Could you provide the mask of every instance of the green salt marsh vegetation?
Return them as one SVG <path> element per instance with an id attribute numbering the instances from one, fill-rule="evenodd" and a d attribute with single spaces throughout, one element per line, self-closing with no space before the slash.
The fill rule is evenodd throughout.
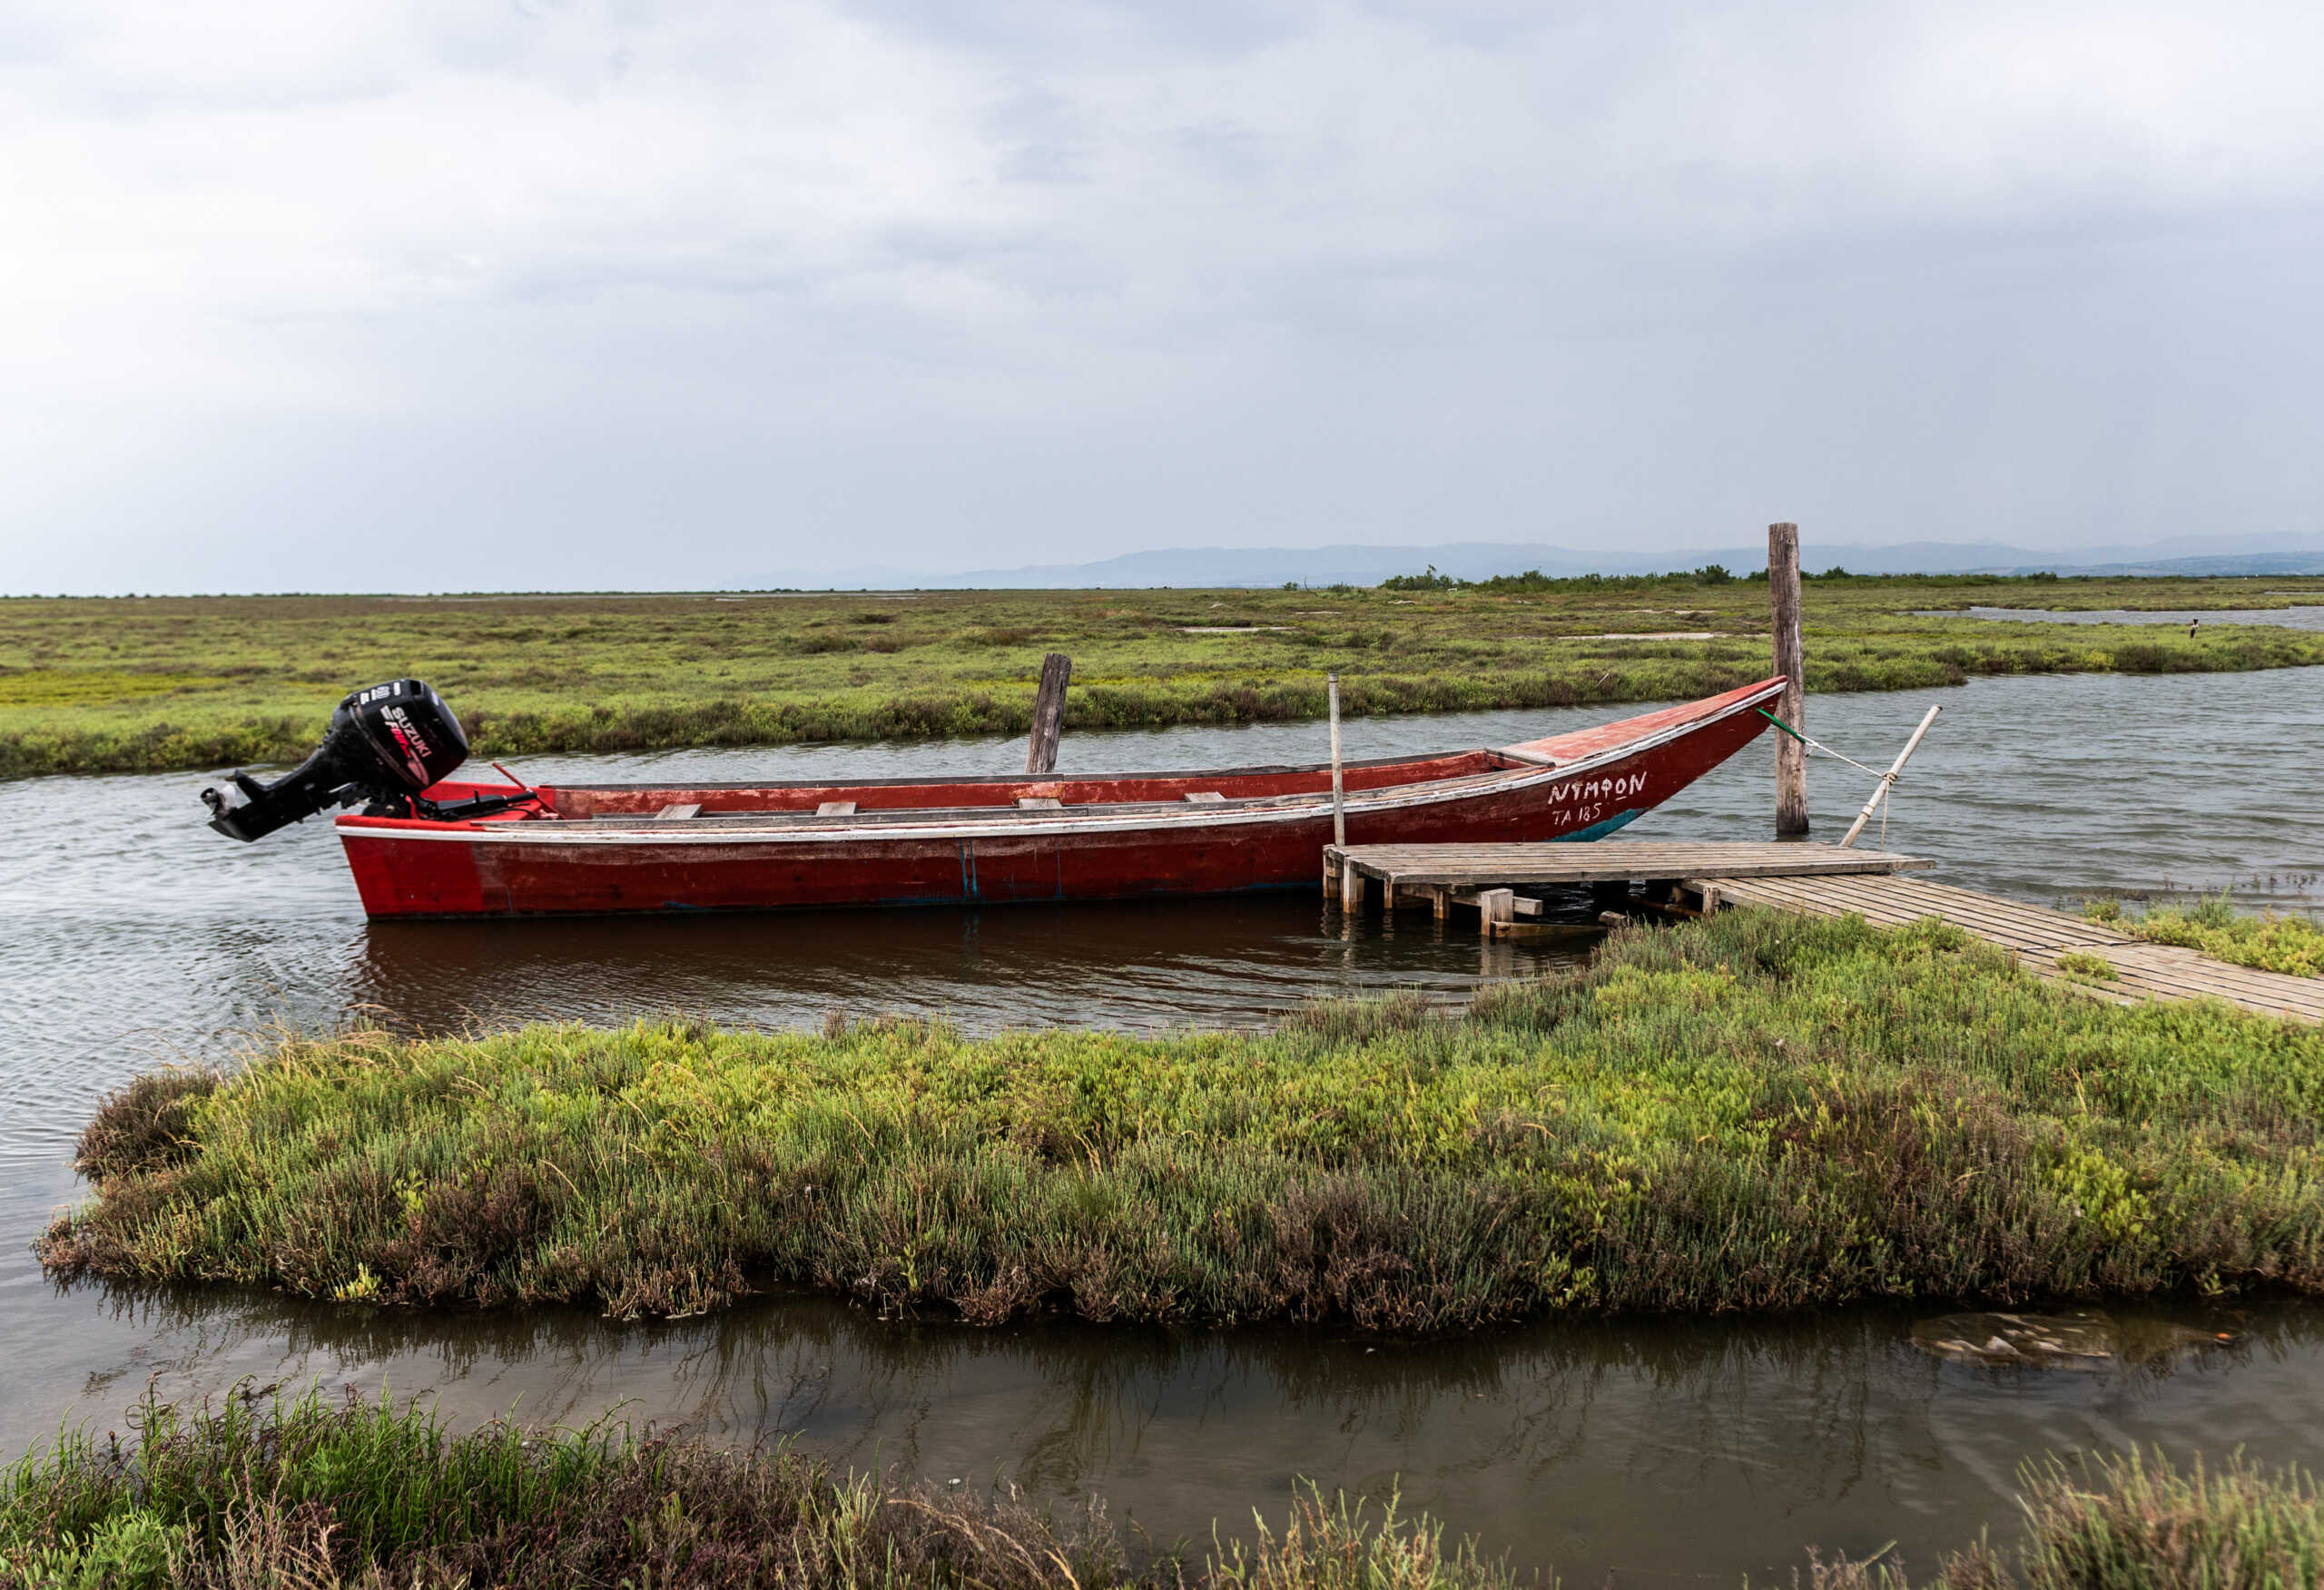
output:
<path id="1" fill-rule="evenodd" d="M 1524 1571 L 1446 1534 L 1437 1520 L 1315 1490 L 1196 1542 L 1141 1542 L 1134 1554 L 1096 1498 L 1064 1517 L 1004 1491 L 983 1495 L 841 1473 L 788 1449 L 734 1451 L 603 1424 L 586 1430 L 529 1431 L 505 1422 L 456 1434 L 415 1406 L 241 1395 L 187 1409 L 148 1398 L 133 1413 L 131 1442 L 70 1430 L 0 1472 L 0 1585 L 11 1590 L 357 1590 L 684 1585 L 746 1590 L 1499 1590 L 1557 1585 L 1553 1567 Z M 1916 1580 L 1898 1563 L 1807 1556 L 1794 1581 L 1816 1590 L 2143 1590 L 2168 1585 L 2312 1590 L 2324 1581 L 2324 1502 L 2309 1477 L 2231 1460 L 2224 1467 L 2181 1469 L 2135 1454 L 2022 1470 L 2019 1526 L 1966 1546 Z"/>
<path id="2" fill-rule="evenodd" d="M 133 1414 L 136 1439 L 99 1441 L 72 1430 L 0 1473 L 0 1590 L 433 1590 L 437 1587 L 785 1587 L 789 1590 L 1137 1590 L 1201 1585 L 1222 1590 L 1492 1590 L 1518 1577 L 1420 1516 L 1314 1494 L 1292 1503 L 1287 1518 L 1246 1523 L 1241 1533 L 1131 1555 L 1098 1501 L 1063 1517 L 1009 1496 L 911 1487 L 842 1471 L 784 1449 L 728 1450 L 603 1424 L 585 1430 L 528 1431 L 506 1422 L 456 1435 L 416 1405 L 254 1398 L 246 1393 L 190 1409 L 148 1399 Z"/>
<path id="3" fill-rule="evenodd" d="M 1740 910 L 1667 929 L 1619 931 L 1579 973 L 1488 989 L 1464 1016 L 1407 998 L 1314 1006 L 1269 1033 L 1022 1033 L 971 1041 L 940 1026 L 884 1020 L 817 1034 L 724 1032 L 696 1022 L 525 1028 L 452 1040 L 362 1030 L 263 1046 L 232 1073 L 173 1069 L 143 1076 L 103 1105 L 79 1145 L 94 1195 L 54 1222 L 38 1245 L 50 1270 L 141 1282 L 238 1282 L 363 1306 L 581 1303 L 621 1316 L 693 1314 L 772 1283 L 818 1286 L 886 1311 L 940 1311 L 986 1323 L 1047 1310 L 1102 1320 L 1323 1320 L 1419 1334 L 1560 1310 L 1772 1310 L 1873 1299 L 2071 1300 L 2324 1290 L 2324 1032 L 2199 1003 L 2115 1007 L 2034 978 L 1941 922 L 1898 930 Z"/>
<path id="4" fill-rule="evenodd" d="M 2270 1473 L 2235 1456 L 2222 1466 L 2175 1467 L 2162 1458 L 2132 1454 L 2068 1462 L 2053 1459 L 2026 1466 L 2019 1473 L 2020 1537 L 2014 1542 L 1992 1535 L 1941 1560 L 1935 1574 L 1915 1578 L 1905 1564 L 1817 1559 L 1805 1579 L 1812 1590 L 1906 1590 L 1916 1582 L 1927 1590 L 2315 1590 L 2324 1584 L 2324 1501 L 2312 1477 L 2294 1468 Z"/>
<path id="5" fill-rule="evenodd" d="M 1768 652 L 1765 582 L 1709 570 L 1675 577 L 1511 581 L 1472 588 L 436 596 L 0 599 L 0 776 L 199 769 L 290 761 L 305 754 L 346 690 L 407 673 L 429 679 L 464 716 L 481 756 L 1024 732 L 1043 653 L 1061 649 L 1075 659 L 1068 730 L 1305 720 L 1324 715 L 1325 670 L 1340 670 L 1350 715 L 1541 707 L 1691 698 L 1765 676 Z M 2168 629 L 2008 623 L 1920 613 L 1979 605 L 2062 608 L 2269 608 L 2324 600 L 2324 580 L 2034 579 L 1828 576 L 1807 582 L 1807 685 L 1817 691 L 1931 688 L 1988 674 L 2231 671 L 2324 663 L 2324 633 L 2252 625 L 2209 625 L 2199 639 Z"/>
<path id="6" fill-rule="evenodd" d="M 2236 911 L 2231 895 L 2221 894 L 2184 904 L 2163 902 L 2139 910 L 2126 908 L 2118 898 L 2103 898 L 2084 901 L 2083 914 L 2149 941 L 2192 948 L 2213 958 L 2263 970 L 2306 977 L 2324 977 L 2324 927 L 2311 916 L 2271 913 L 2245 914 Z"/>

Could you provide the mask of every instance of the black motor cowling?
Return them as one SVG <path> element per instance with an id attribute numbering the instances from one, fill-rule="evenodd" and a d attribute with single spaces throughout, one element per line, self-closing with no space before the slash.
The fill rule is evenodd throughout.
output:
<path id="1" fill-rule="evenodd" d="M 217 831 L 248 842 L 328 808 L 367 801 L 399 815 L 411 815 L 427 808 L 419 796 L 466 761 L 469 747 L 456 717 L 436 692 L 421 681 L 406 678 L 350 693 L 338 705 L 320 746 L 297 769 L 271 784 L 261 784 L 238 770 L 231 778 L 243 802 L 229 807 L 224 792 L 214 788 L 202 791 Z"/>

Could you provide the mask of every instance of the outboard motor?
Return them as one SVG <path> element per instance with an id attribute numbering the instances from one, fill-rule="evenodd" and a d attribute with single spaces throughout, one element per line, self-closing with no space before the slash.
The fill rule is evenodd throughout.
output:
<path id="1" fill-rule="evenodd" d="M 419 800 L 420 793 L 460 766 L 468 757 L 468 741 L 455 716 L 433 688 L 416 679 L 404 679 L 354 692 L 339 703 L 320 745 L 296 770 L 268 785 L 237 770 L 231 778 L 243 800 L 229 807 L 223 791 L 212 787 L 201 793 L 213 814 L 210 827 L 224 834 L 248 842 L 330 807 L 369 801 L 381 815 L 473 816 L 507 810 L 516 800 L 493 796 L 455 803 L 457 812 Z"/>

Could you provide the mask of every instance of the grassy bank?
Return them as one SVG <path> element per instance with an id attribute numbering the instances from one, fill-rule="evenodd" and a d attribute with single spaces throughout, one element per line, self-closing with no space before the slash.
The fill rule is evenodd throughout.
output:
<path id="1" fill-rule="evenodd" d="M 1669 930 L 1618 933 L 1584 975 L 1491 990 L 1465 1020 L 1408 1001 L 1316 1007 L 1270 1035 L 1032 1033 L 970 1043 L 938 1026 L 882 1022 L 832 1036 L 718 1033 L 704 1026 L 536 1027 L 471 1041 L 410 1042 L 375 1033 L 282 1044 L 231 1077 L 172 1071 L 142 1079 L 103 1106 L 80 1147 L 97 1195 L 41 1240 L 51 1269 L 152 1281 L 237 1281 L 361 1304 L 587 1303 L 624 1316 L 704 1310 L 769 1280 L 812 1283 L 889 1310 L 947 1309 L 982 1322 L 1057 1307 L 1096 1320 L 1345 1320 L 1364 1328 L 1425 1332 L 1557 1310 L 1773 1310 L 1870 1298 L 2081 1298 L 2264 1287 L 2324 1291 L 2324 1033 L 2204 1006 L 2114 1008 L 2038 982 L 1938 922 L 1897 932 L 1740 911 Z"/>
<path id="2" fill-rule="evenodd" d="M 1325 669 L 1341 670 L 1350 714 L 1530 708 L 1698 696 L 1764 676 L 1768 654 L 1765 583 L 1687 577 L 1456 590 L 1002 592 L 737 596 L 299 597 L 0 601 L 0 775 L 209 768 L 301 757 L 345 690 L 409 672 L 434 682 L 471 724 L 478 753 L 490 755 L 1024 731 L 1042 653 L 1063 649 L 1076 660 L 1068 730 L 1321 717 Z M 1821 691 L 1939 687 L 1978 675 L 2083 671 L 2227 671 L 2324 663 L 2324 633 L 2258 626 L 2211 626 L 2196 640 L 2181 632 L 1915 616 L 1973 605 L 2269 607 L 2324 599 L 2324 580 L 2264 580 L 1822 579 L 1807 586 L 1808 685 Z"/>
<path id="3" fill-rule="evenodd" d="M 1934 1590 L 2316 1590 L 2324 1584 L 2324 1500 L 2312 1477 L 2294 1470 L 2270 1475 L 2237 1458 L 2220 1470 L 2174 1470 L 2168 1463 L 2132 1457 L 2031 1467 L 2021 1474 L 2022 1541 L 1998 1546 L 1990 1537 L 1942 1561 L 1935 1575 L 1915 1581 L 1902 1565 L 1817 1561 L 1806 1579 L 1812 1590 L 1907 1590 L 1915 1582 Z"/>
<path id="4" fill-rule="evenodd" d="M 1356 1506 L 1297 1505 L 1284 1526 L 1133 1561 L 1098 1503 L 1065 1521 L 1010 1500 L 881 1485 L 785 1452 L 735 1452 L 606 1429 L 533 1435 L 503 1424 L 455 1437 L 415 1408 L 308 1400 L 257 1408 L 241 1399 L 190 1413 L 150 1399 L 138 1410 L 142 1438 L 131 1444 L 68 1437 L 17 1463 L 0 1481 L 0 1590 L 116 1590 L 391 1587 L 783 1586 L 789 1590 L 1128 1590 L 1200 1583 L 1225 1590 L 1491 1590 L 1514 1575 L 1444 1540 L 1434 1525 Z"/>
<path id="5" fill-rule="evenodd" d="M 1521 1574 L 1467 1543 L 1448 1544 L 1438 1523 L 1318 1495 L 1295 1503 L 1276 1527 L 1260 1518 L 1200 1543 L 1130 1554 L 1098 1501 L 1065 1520 L 1015 1501 L 875 1483 L 784 1452 L 735 1452 L 605 1429 L 530 1435 L 505 1424 L 455 1436 L 411 1408 L 308 1400 L 183 1411 L 148 1399 L 132 1444 L 68 1436 L 0 1476 L 0 1587 L 153 1590 L 177 1586 L 264 1590 L 462 1586 L 773 1586 L 810 1590 L 1486 1590 L 1558 1584 L 1549 1569 Z M 1906 1590 L 1910 1583 L 1981 1590 L 2145 1590 L 2157 1585 L 2314 1589 L 2324 1581 L 2324 1502 L 2303 1475 L 2270 1476 L 2236 1461 L 2223 1471 L 2182 1473 L 2134 1458 L 2026 1473 L 2020 1542 L 1980 1542 L 1915 1582 L 1899 1565 L 1811 1559 L 1802 1580 L 1815 1590 Z"/>
<path id="6" fill-rule="evenodd" d="M 2114 898 L 2093 899 L 2083 903 L 2084 917 L 2109 923 L 2148 941 L 2192 948 L 2214 958 L 2264 970 L 2305 977 L 2324 977 L 2324 925 L 2310 918 L 2270 913 L 2238 915 L 2228 895 L 2201 899 L 2191 906 L 2162 904 L 2134 914 Z"/>

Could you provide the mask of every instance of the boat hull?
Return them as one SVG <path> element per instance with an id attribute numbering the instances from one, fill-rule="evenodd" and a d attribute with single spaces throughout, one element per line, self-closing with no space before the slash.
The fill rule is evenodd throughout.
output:
<path id="1" fill-rule="evenodd" d="M 1319 887 L 1321 849 L 1334 839 L 1329 797 L 1315 788 L 1317 769 L 1208 776 L 1252 798 L 1165 810 L 1069 804 L 1052 812 L 1019 810 L 1010 789 L 1070 787 L 981 780 L 970 793 L 1000 792 L 980 810 L 962 798 L 963 785 L 902 786 L 939 793 L 942 805 L 915 810 L 887 783 L 856 791 L 890 803 L 873 820 L 777 821 L 753 828 L 745 811 L 718 821 L 655 824 L 644 817 L 659 797 L 703 796 L 704 790 L 564 790 L 557 800 L 576 811 L 626 804 L 638 817 L 455 824 L 348 817 L 338 827 L 367 912 L 374 917 L 462 917 L 982 904 L 1198 895 Z M 1347 798 L 1347 840 L 1354 844 L 1594 839 L 1621 827 L 1725 761 L 1767 726 L 1756 708 L 1781 682 L 1640 719 L 1653 731 L 1622 739 L 1622 725 L 1529 744 L 1582 752 L 1550 757 L 1523 746 L 1479 754 L 1496 765 L 1445 779 L 1446 758 L 1414 764 L 1439 777 L 1405 784 L 1375 763 Z M 793 785 L 751 791 L 759 800 L 802 790 Z M 1201 785 L 1205 775 L 1175 775 L 1168 785 Z"/>

